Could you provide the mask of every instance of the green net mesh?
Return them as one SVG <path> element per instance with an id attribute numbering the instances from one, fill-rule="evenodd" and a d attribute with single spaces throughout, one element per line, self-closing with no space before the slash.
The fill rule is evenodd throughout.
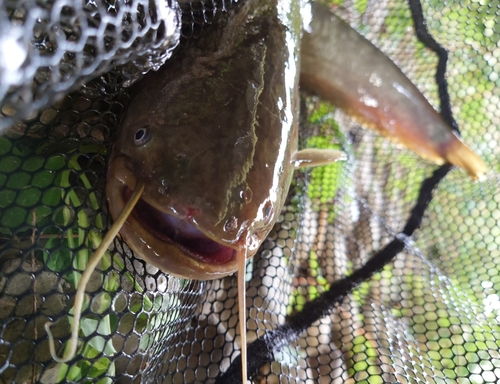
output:
<path id="1" fill-rule="evenodd" d="M 350 160 L 297 174 L 279 221 L 247 269 L 248 341 L 284 328 L 334 285 L 357 270 L 394 239 L 400 239 L 405 248 L 388 265 L 348 293 L 330 314 L 310 323 L 294 341 L 274 333 L 275 352 L 252 373 L 257 383 L 500 383 L 500 170 L 499 166 L 500 78 L 500 1 L 425 1 L 421 3 L 429 32 L 450 54 L 446 73 L 452 110 L 465 142 L 484 159 L 489 169 L 486 181 L 474 184 L 462 171 L 454 169 L 436 186 L 420 227 L 411 238 L 400 235 L 422 190 L 422 183 L 437 167 L 367 130 L 338 109 L 310 95 L 302 98 L 301 146 L 342 148 Z M 240 360 L 236 277 L 204 282 L 173 278 L 142 262 L 118 236 L 87 287 L 77 357 L 66 364 L 53 362 L 43 324 L 50 320 L 60 356 L 70 335 L 75 288 L 90 257 L 110 223 L 104 193 L 107 158 L 117 124 L 129 98 L 125 86 L 168 57 L 164 50 L 178 41 L 179 16 L 177 6 L 160 1 L 0 1 L 0 127 L 6 129 L 0 137 L 0 383 L 66 383 L 213 382 Z M 330 8 L 390 56 L 438 109 L 438 84 L 434 78 L 439 58 L 416 38 L 410 9 L 405 1 L 334 1 Z M 199 2 L 182 4 L 185 40 L 200 35 L 203 23 L 210 23 L 221 6 Z M 19 57 L 16 68 L 6 57 L 6 47 L 22 47 L 25 40 L 30 48 Z"/>

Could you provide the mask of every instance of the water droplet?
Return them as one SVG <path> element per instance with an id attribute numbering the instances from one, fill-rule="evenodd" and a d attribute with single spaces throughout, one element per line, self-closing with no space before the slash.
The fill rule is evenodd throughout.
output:
<path id="1" fill-rule="evenodd" d="M 228 219 L 224 225 L 224 231 L 228 232 L 232 232 L 236 230 L 238 226 L 238 219 L 234 216 L 229 219 Z"/>
<path id="2" fill-rule="evenodd" d="M 263 216 L 266 224 L 268 224 L 270 221 L 272 217 L 274 212 L 273 205 L 271 201 L 268 201 L 263 208 Z"/>
<path id="3" fill-rule="evenodd" d="M 162 195 L 168 194 L 167 193 L 168 188 L 167 185 L 166 180 L 162 179 L 161 181 L 161 185 L 158 188 L 158 192 Z"/>
<path id="4" fill-rule="evenodd" d="M 248 242 L 247 247 L 249 251 L 257 250 L 260 245 L 260 241 L 259 237 L 257 233 L 252 234 L 248 240 Z"/>
<path id="5" fill-rule="evenodd" d="M 243 203 L 247 204 L 252 201 L 253 193 L 251 189 L 247 187 L 245 190 L 240 191 L 240 198 L 245 202 Z"/>
<path id="6" fill-rule="evenodd" d="M 382 80 L 380 76 L 376 73 L 375 72 L 370 75 L 369 82 L 373 84 L 376 87 L 380 87 L 382 84 Z"/>

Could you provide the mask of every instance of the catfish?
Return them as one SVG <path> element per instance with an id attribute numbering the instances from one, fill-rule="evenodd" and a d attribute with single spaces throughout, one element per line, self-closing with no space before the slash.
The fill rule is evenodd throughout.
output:
<path id="1" fill-rule="evenodd" d="M 296 167 L 321 165 L 345 158 L 343 152 L 331 150 L 298 150 L 298 114 L 299 86 L 333 102 L 371 127 L 437 164 L 450 163 L 463 168 L 475 179 L 484 177 L 486 168 L 482 160 L 463 143 L 411 82 L 387 56 L 325 8 L 316 4 L 303 4 L 294 0 L 248 0 L 218 23 L 193 45 L 168 62 L 157 72 L 148 74 L 133 91 L 133 98 L 120 124 L 109 162 L 106 191 L 110 212 L 115 221 L 114 228 L 139 257 L 173 276 L 201 280 L 218 279 L 238 271 L 239 305 L 242 359 L 242 380 L 246 382 L 246 316 L 244 271 L 246 260 L 255 254 L 277 220 Z"/>
<path id="2" fill-rule="evenodd" d="M 219 23 L 192 47 L 146 78 L 134 92 L 134 97 L 121 123 L 109 162 L 106 192 L 112 217 L 118 216 L 139 180 L 145 180 L 145 193 L 120 232 L 132 249 L 146 261 L 175 276 L 206 280 L 224 277 L 238 270 L 236 252 L 245 249 L 248 257 L 254 255 L 276 221 L 288 190 L 295 166 L 318 165 L 321 151 L 298 151 L 298 96 L 299 84 L 333 102 L 385 135 L 437 164 L 448 162 L 466 169 L 473 178 L 483 178 L 486 169 L 481 159 L 464 144 L 411 82 L 385 54 L 319 4 L 308 4 L 301 8 L 298 2 L 287 0 L 249 0 L 226 23 Z M 302 34 L 302 18 L 304 14 L 310 17 Z"/>
<path id="3" fill-rule="evenodd" d="M 327 163 L 345 157 L 341 151 L 298 150 L 299 68 L 301 17 L 299 3 L 253 0 L 246 3 L 224 23 L 219 24 L 192 47 L 158 71 L 147 77 L 134 92 L 134 97 L 121 123 L 109 164 L 106 192 L 112 217 L 117 217 L 140 181 L 145 185 L 144 194 L 120 231 L 128 245 L 145 261 L 174 276 L 199 280 L 218 279 L 238 271 L 238 294 L 242 355 L 242 379 L 246 383 L 246 314 L 244 273 L 246 260 L 254 255 L 274 225 L 282 208 L 296 167 Z"/>

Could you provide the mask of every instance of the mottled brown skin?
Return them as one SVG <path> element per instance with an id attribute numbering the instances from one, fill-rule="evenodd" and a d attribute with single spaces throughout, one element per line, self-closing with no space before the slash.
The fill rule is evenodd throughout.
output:
<path id="1" fill-rule="evenodd" d="M 124 206 L 127 190 L 133 190 L 139 179 L 147 180 L 142 200 L 156 209 L 188 221 L 210 239 L 236 250 L 247 248 L 249 258 L 253 255 L 272 227 L 282 207 L 293 173 L 293 156 L 297 148 L 298 48 L 293 44 L 299 40 L 300 22 L 287 29 L 278 17 L 276 1 L 259 2 L 252 0 L 230 18 L 228 25 L 221 24 L 182 55 L 142 81 L 122 122 L 112 153 L 108 174 L 107 193 L 111 213 L 115 218 Z M 237 268 L 235 257 L 224 263 L 203 262 L 175 244 L 155 236 L 136 207 L 136 214 L 129 218 L 121 231 L 128 244 L 146 261 L 173 275 L 196 279 L 214 279 L 233 273 Z M 139 128 L 148 126 L 151 138 L 142 146 L 134 146 L 134 136 Z M 251 235 L 250 245 L 245 241 L 248 231 Z"/>
<path id="2" fill-rule="evenodd" d="M 142 200 L 157 210 L 188 222 L 213 241 L 235 250 L 248 250 L 247 257 L 251 257 L 270 230 L 280 210 L 291 180 L 297 143 L 298 44 L 301 25 L 299 3 L 289 0 L 250 0 L 224 23 L 219 24 L 193 47 L 141 82 L 123 121 L 112 153 L 108 177 L 107 193 L 112 215 L 116 218 L 139 179 L 146 180 L 146 189 Z M 301 85 L 340 106 L 392 139 L 400 142 L 422 156 L 439 164 L 448 162 L 465 168 L 473 178 L 481 178 L 487 170 L 481 159 L 462 143 L 407 77 L 377 48 L 320 5 L 311 4 L 312 22 L 306 24 L 301 47 Z M 146 261 L 176 276 L 198 279 L 214 279 L 233 273 L 237 268 L 236 257 L 206 260 L 185 246 L 171 241 L 160 233 L 158 221 L 150 220 L 150 210 L 141 203 L 121 231 L 128 244 Z M 148 127 L 151 136 L 145 145 L 134 146 L 134 137 L 139 127 Z"/>

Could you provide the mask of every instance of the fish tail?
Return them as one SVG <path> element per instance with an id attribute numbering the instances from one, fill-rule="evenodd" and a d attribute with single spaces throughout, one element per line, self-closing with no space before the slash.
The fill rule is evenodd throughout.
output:
<path id="1" fill-rule="evenodd" d="M 407 77 L 396 64 L 370 42 L 319 4 L 311 3 L 313 17 L 303 36 L 301 47 L 301 86 L 324 97 L 393 141 L 397 141 L 422 157 L 439 164 L 447 162 L 465 169 L 473 179 L 483 179 L 486 172 L 486 167 L 482 160 L 460 140 L 419 90 Z"/>
<path id="2" fill-rule="evenodd" d="M 447 162 L 466 170 L 472 179 L 477 180 L 484 180 L 487 168 L 482 159 L 458 138 L 454 137 L 454 139 L 448 146 L 444 156 Z"/>

